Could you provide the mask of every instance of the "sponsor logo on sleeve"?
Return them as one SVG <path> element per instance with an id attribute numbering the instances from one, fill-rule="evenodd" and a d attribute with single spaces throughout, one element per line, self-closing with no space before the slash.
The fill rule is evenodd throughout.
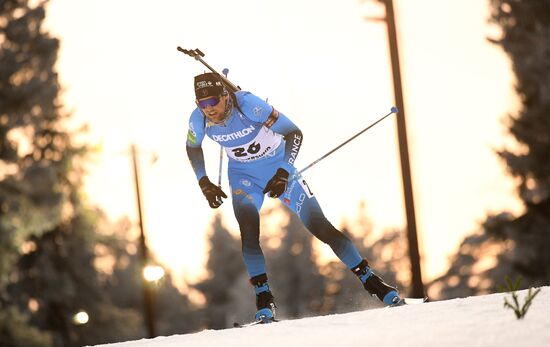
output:
<path id="1" fill-rule="evenodd" d="M 293 165 L 295 161 L 299 151 L 301 145 L 301 141 L 302 137 L 297 134 L 294 134 L 294 139 L 293 139 L 291 151 L 290 156 L 288 160 L 289 165 Z"/>
<path id="2" fill-rule="evenodd" d="M 189 129 L 187 135 L 187 140 L 192 144 L 196 144 L 197 140 L 196 137 L 196 133 L 191 129 Z"/>
<path id="3" fill-rule="evenodd" d="M 253 108 L 253 112 L 256 117 L 260 117 L 262 114 L 263 108 L 260 106 L 256 106 Z"/>

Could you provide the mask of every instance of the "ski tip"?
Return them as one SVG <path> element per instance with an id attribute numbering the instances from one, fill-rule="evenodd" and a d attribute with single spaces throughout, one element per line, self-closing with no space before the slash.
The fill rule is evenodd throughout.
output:
<path id="1" fill-rule="evenodd" d="M 234 322 L 233 325 L 234 328 L 242 328 L 249 327 L 262 324 L 268 324 L 278 322 L 280 321 L 274 318 L 263 318 L 265 319 L 261 319 L 257 320 L 247 323 L 242 324 L 237 322 Z"/>
<path id="2" fill-rule="evenodd" d="M 405 304 L 409 305 L 420 304 L 424 303 L 429 302 L 429 298 L 428 297 L 424 297 L 422 298 L 403 298 Z"/>
<path id="3" fill-rule="evenodd" d="M 392 106 L 391 109 L 391 113 L 398 113 L 398 108 L 394 106 Z"/>

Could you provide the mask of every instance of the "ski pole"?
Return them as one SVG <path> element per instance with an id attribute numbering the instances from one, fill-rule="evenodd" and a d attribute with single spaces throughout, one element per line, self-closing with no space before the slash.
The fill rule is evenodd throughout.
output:
<path id="1" fill-rule="evenodd" d="M 224 147 L 220 146 L 219 164 L 219 170 L 218 183 L 218 187 L 221 187 L 222 173 L 223 154 L 223 148 Z"/>
<path id="2" fill-rule="evenodd" d="M 231 92 L 235 92 L 242 89 L 240 87 L 235 85 L 231 82 L 224 76 L 219 73 L 201 58 L 205 56 L 205 54 L 197 48 L 193 50 L 184 49 L 178 45 L 177 50 L 191 57 L 200 62 L 212 72 L 221 78 L 223 82 L 226 86 Z"/>
<path id="3" fill-rule="evenodd" d="M 223 146 L 220 146 L 219 163 L 219 168 L 218 183 L 218 187 L 222 188 L 221 187 L 222 174 L 223 158 Z M 226 68 L 225 67 L 222 71 L 222 72 L 226 78 L 229 70 Z"/>
<path id="4" fill-rule="evenodd" d="M 390 112 L 385 115 L 364 129 L 347 140 L 327 153 L 304 168 L 299 171 L 295 174 L 294 174 L 293 178 L 299 176 L 304 172 L 339 149 L 348 143 L 380 122 L 387 117 L 394 113 L 397 114 L 398 110 L 395 106 L 391 108 Z"/>
<path id="5" fill-rule="evenodd" d="M 222 188 L 221 187 L 222 174 L 223 158 L 223 146 L 220 146 L 219 163 L 219 168 L 218 183 L 218 187 Z M 222 71 L 223 74 L 226 79 L 227 79 L 227 75 L 229 71 L 226 67 Z"/>

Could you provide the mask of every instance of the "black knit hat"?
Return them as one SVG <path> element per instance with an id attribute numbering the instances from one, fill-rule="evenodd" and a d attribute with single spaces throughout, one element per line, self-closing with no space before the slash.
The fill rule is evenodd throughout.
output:
<path id="1" fill-rule="evenodd" d="M 200 75 L 195 76 L 194 80 L 194 84 L 196 99 L 203 99 L 209 97 L 222 95 L 226 91 L 220 78 L 220 77 L 213 73 L 205 73 Z"/>

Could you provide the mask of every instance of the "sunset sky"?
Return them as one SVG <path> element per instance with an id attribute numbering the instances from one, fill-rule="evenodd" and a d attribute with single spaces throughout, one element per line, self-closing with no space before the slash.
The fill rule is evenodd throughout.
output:
<path id="1" fill-rule="evenodd" d="M 185 152 L 185 140 L 188 118 L 194 107 L 193 76 L 206 70 L 201 64 L 175 50 L 177 46 L 202 49 L 209 64 L 218 69 L 229 68 L 231 81 L 265 99 L 301 127 L 305 138 L 296 166 L 302 168 L 389 111 L 394 105 L 385 24 L 364 18 L 383 15 L 382 6 L 373 1 L 255 0 L 158 1 L 50 0 L 46 26 L 62 43 L 57 67 L 64 90 L 63 102 L 74 114 L 74 124 L 89 124 L 90 130 L 86 140 L 103 148 L 89 167 L 86 189 L 89 199 L 115 219 L 125 215 L 136 221 L 136 203 L 128 148 L 132 142 L 140 148 L 145 227 L 150 246 L 160 260 L 179 276 L 200 277 L 205 259 L 205 234 L 214 214 L 201 194 Z M 507 113 L 518 109 L 509 60 L 500 48 L 485 40 L 498 35 L 498 29 L 488 24 L 489 1 L 395 0 L 416 210 L 425 279 L 429 280 L 446 269 L 448 257 L 466 234 L 475 231 L 487 213 L 508 210 L 518 213 L 522 208 L 514 193 L 514 183 L 493 151 L 510 142 L 503 121 Z M 376 234 L 391 228 L 404 228 L 405 222 L 395 118 L 389 118 L 311 169 L 304 175 L 328 217 L 335 225 L 356 216 L 359 202 L 364 200 Z M 204 142 L 207 170 L 213 179 L 217 179 L 218 149 L 209 139 Z M 237 230 L 229 199 L 221 208 L 227 227 Z M 223 188 L 228 193 L 227 176 L 223 175 Z M 152 164 L 151 153 L 157 153 L 159 159 Z"/>

